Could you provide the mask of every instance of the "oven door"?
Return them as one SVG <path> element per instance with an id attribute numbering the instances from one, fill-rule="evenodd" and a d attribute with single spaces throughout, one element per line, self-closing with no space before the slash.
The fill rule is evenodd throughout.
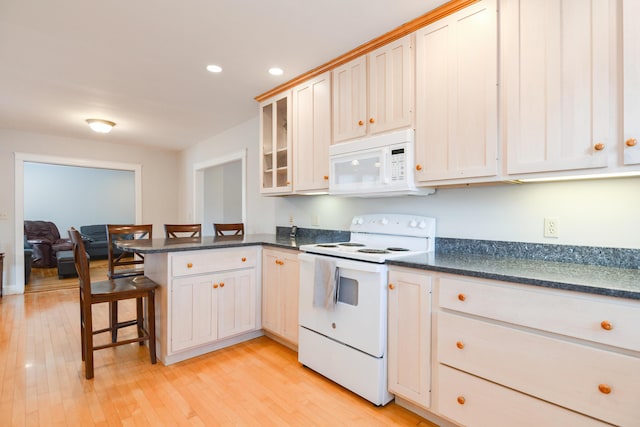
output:
<path id="1" fill-rule="evenodd" d="M 299 254 L 300 268 L 299 321 L 301 326 L 366 353 L 375 357 L 383 357 L 386 348 L 387 302 L 387 272 L 386 265 L 306 253 Z M 339 273 L 337 292 L 337 301 L 333 309 L 314 306 L 315 272 L 315 258 L 329 259 L 336 262 Z"/>

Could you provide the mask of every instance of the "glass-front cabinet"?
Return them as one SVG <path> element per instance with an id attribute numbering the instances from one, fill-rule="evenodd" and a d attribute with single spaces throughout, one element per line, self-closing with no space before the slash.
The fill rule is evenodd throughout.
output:
<path id="1" fill-rule="evenodd" d="M 291 149 L 292 133 L 290 127 L 292 122 L 291 91 L 287 91 L 260 104 L 260 123 L 261 141 L 260 150 L 261 172 L 261 193 L 272 194 L 290 193 L 292 189 L 292 160 Z"/>

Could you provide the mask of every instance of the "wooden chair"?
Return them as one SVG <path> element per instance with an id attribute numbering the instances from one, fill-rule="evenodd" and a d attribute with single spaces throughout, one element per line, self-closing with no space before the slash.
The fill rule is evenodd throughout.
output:
<path id="1" fill-rule="evenodd" d="M 121 225 L 107 224 L 108 258 L 108 270 L 107 274 L 109 279 L 127 278 L 144 275 L 144 256 L 140 254 L 133 254 L 126 252 L 115 253 L 114 248 L 114 242 L 120 240 L 147 239 L 152 239 L 152 225 Z M 122 322 L 118 322 L 118 305 L 117 300 L 110 303 L 110 328 L 112 335 L 112 343 L 117 342 L 117 337 L 118 329 L 136 324 L 136 319 Z"/>
<path id="2" fill-rule="evenodd" d="M 201 237 L 201 224 L 165 224 L 165 233 L 167 239 L 173 238 L 186 237 Z M 187 235 L 184 234 L 187 233 Z"/>
<path id="3" fill-rule="evenodd" d="M 240 236 L 244 235 L 244 223 L 229 223 L 225 224 L 221 223 L 214 223 L 213 226 L 214 226 L 215 234 L 218 236 L 223 236 L 226 234 L 223 232 L 231 232 L 235 231 L 234 235 L 240 235 Z"/>
<path id="4" fill-rule="evenodd" d="M 126 277 L 91 283 L 89 263 L 83 242 L 80 233 L 74 228 L 70 228 L 69 234 L 73 243 L 74 260 L 79 279 L 82 359 L 85 363 L 85 377 L 90 380 L 94 375 L 93 351 L 138 342 L 142 345 L 144 341 L 148 341 L 151 363 L 156 364 L 155 309 L 155 290 L 158 285 L 145 276 Z M 135 323 L 137 327 L 138 337 L 95 346 L 93 336 L 102 333 L 112 331 L 112 326 L 98 330 L 93 330 L 92 308 L 94 304 L 105 303 L 111 303 L 128 299 L 136 299 L 136 307 L 137 315 Z M 147 327 L 144 327 L 143 298 L 147 299 L 147 310 L 146 315 Z"/>

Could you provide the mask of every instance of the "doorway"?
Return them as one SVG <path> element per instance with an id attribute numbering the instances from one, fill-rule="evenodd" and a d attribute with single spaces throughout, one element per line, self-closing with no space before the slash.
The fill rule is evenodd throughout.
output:
<path id="1" fill-rule="evenodd" d="M 247 227 L 246 220 L 246 149 L 235 153 L 193 165 L 193 178 L 194 198 L 193 202 L 194 222 L 202 224 L 203 235 L 214 235 L 213 222 L 240 222 L 245 223 L 245 231 Z"/>
<path id="2" fill-rule="evenodd" d="M 130 171 L 134 172 L 134 180 L 135 220 L 139 224 L 142 220 L 142 213 L 141 175 L 142 165 L 134 164 L 100 161 L 87 159 L 67 158 L 26 153 L 15 153 L 15 193 L 14 256 L 13 270 L 11 273 L 14 278 L 15 285 L 6 286 L 3 293 L 10 294 L 23 294 L 25 289 L 23 238 L 24 216 L 24 191 L 25 187 L 24 176 L 25 162 L 69 166 L 75 166 L 91 168 Z"/>

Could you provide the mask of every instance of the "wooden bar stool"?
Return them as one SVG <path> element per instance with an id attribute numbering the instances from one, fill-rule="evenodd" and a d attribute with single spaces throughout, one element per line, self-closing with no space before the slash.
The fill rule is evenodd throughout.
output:
<path id="1" fill-rule="evenodd" d="M 108 279 L 126 278 L 144 275 L 144 256 L 141 254 L 132 254 L 127 252 L 121 251 L 117 253 L 113 242 L 120 240 L 127 240 L 152 239 L 152 224 L 138 225 L 123 225 L 107 224 L 108 258 Z M 110 302 L 110 327 L 112 335 L 112 341 L 114 344 L 117 340 L 118 329 L 136 324 L 136 319 L 120 322 L 118 322 L 118 300 Z M 137 304 L 142 305 L 142 299 L 138 299 Z"/>
<path id="2" fill-rule="evenodd" d="M 167 239 L 171 238 L 188 237 L 193 238 L 197 237 L 201 237 L 201 224 L 165 224 L 165 233 Z"/>
<path id="3" fill-rule="evenodd" d="M 224 236 L 226 232 L 230 232 L 229 235 L 231 235 L 231 232 L 236 232 L 232 235 L 244 235 L 244 223 L 214 223 L 213 226 L 214 226 L 215 234 L 218 236 Z"/>
<path id="4" fill-rule="evenodd" d="M 69 234 L 73 243 L 74 260 L 79 279 L 82 359 L 85 363 L 85 376 L 88 380 L 94 377 L 93 351 L 138 342 L 142 345 L 144 341 L 148 341 L 151 363 L 156 364 L 155 309 L 155 290 L 159 285 L 145 276 L 137 276 L 117 278 L 99 282 L 91 283 L 89 263 L 83 242 L 80 233 L 74 228 L 70 228 Z M 137 315 L 134 324 L 137 328 L 138 337 L 101 345 L 94 345 L 94 335 L 106 332 L 112 332 L 113 327 L 117 329 L 119 325 L 110 324 L 108 328 L 93 331 L 92 308 L 94 304 L 105 303 L 112 303 L 127 299 L 136 299 L 136 307 Z M 147 328 L 144 324 L 143 297 L 147 300 L 147 307 L 146 314 Z"/>

